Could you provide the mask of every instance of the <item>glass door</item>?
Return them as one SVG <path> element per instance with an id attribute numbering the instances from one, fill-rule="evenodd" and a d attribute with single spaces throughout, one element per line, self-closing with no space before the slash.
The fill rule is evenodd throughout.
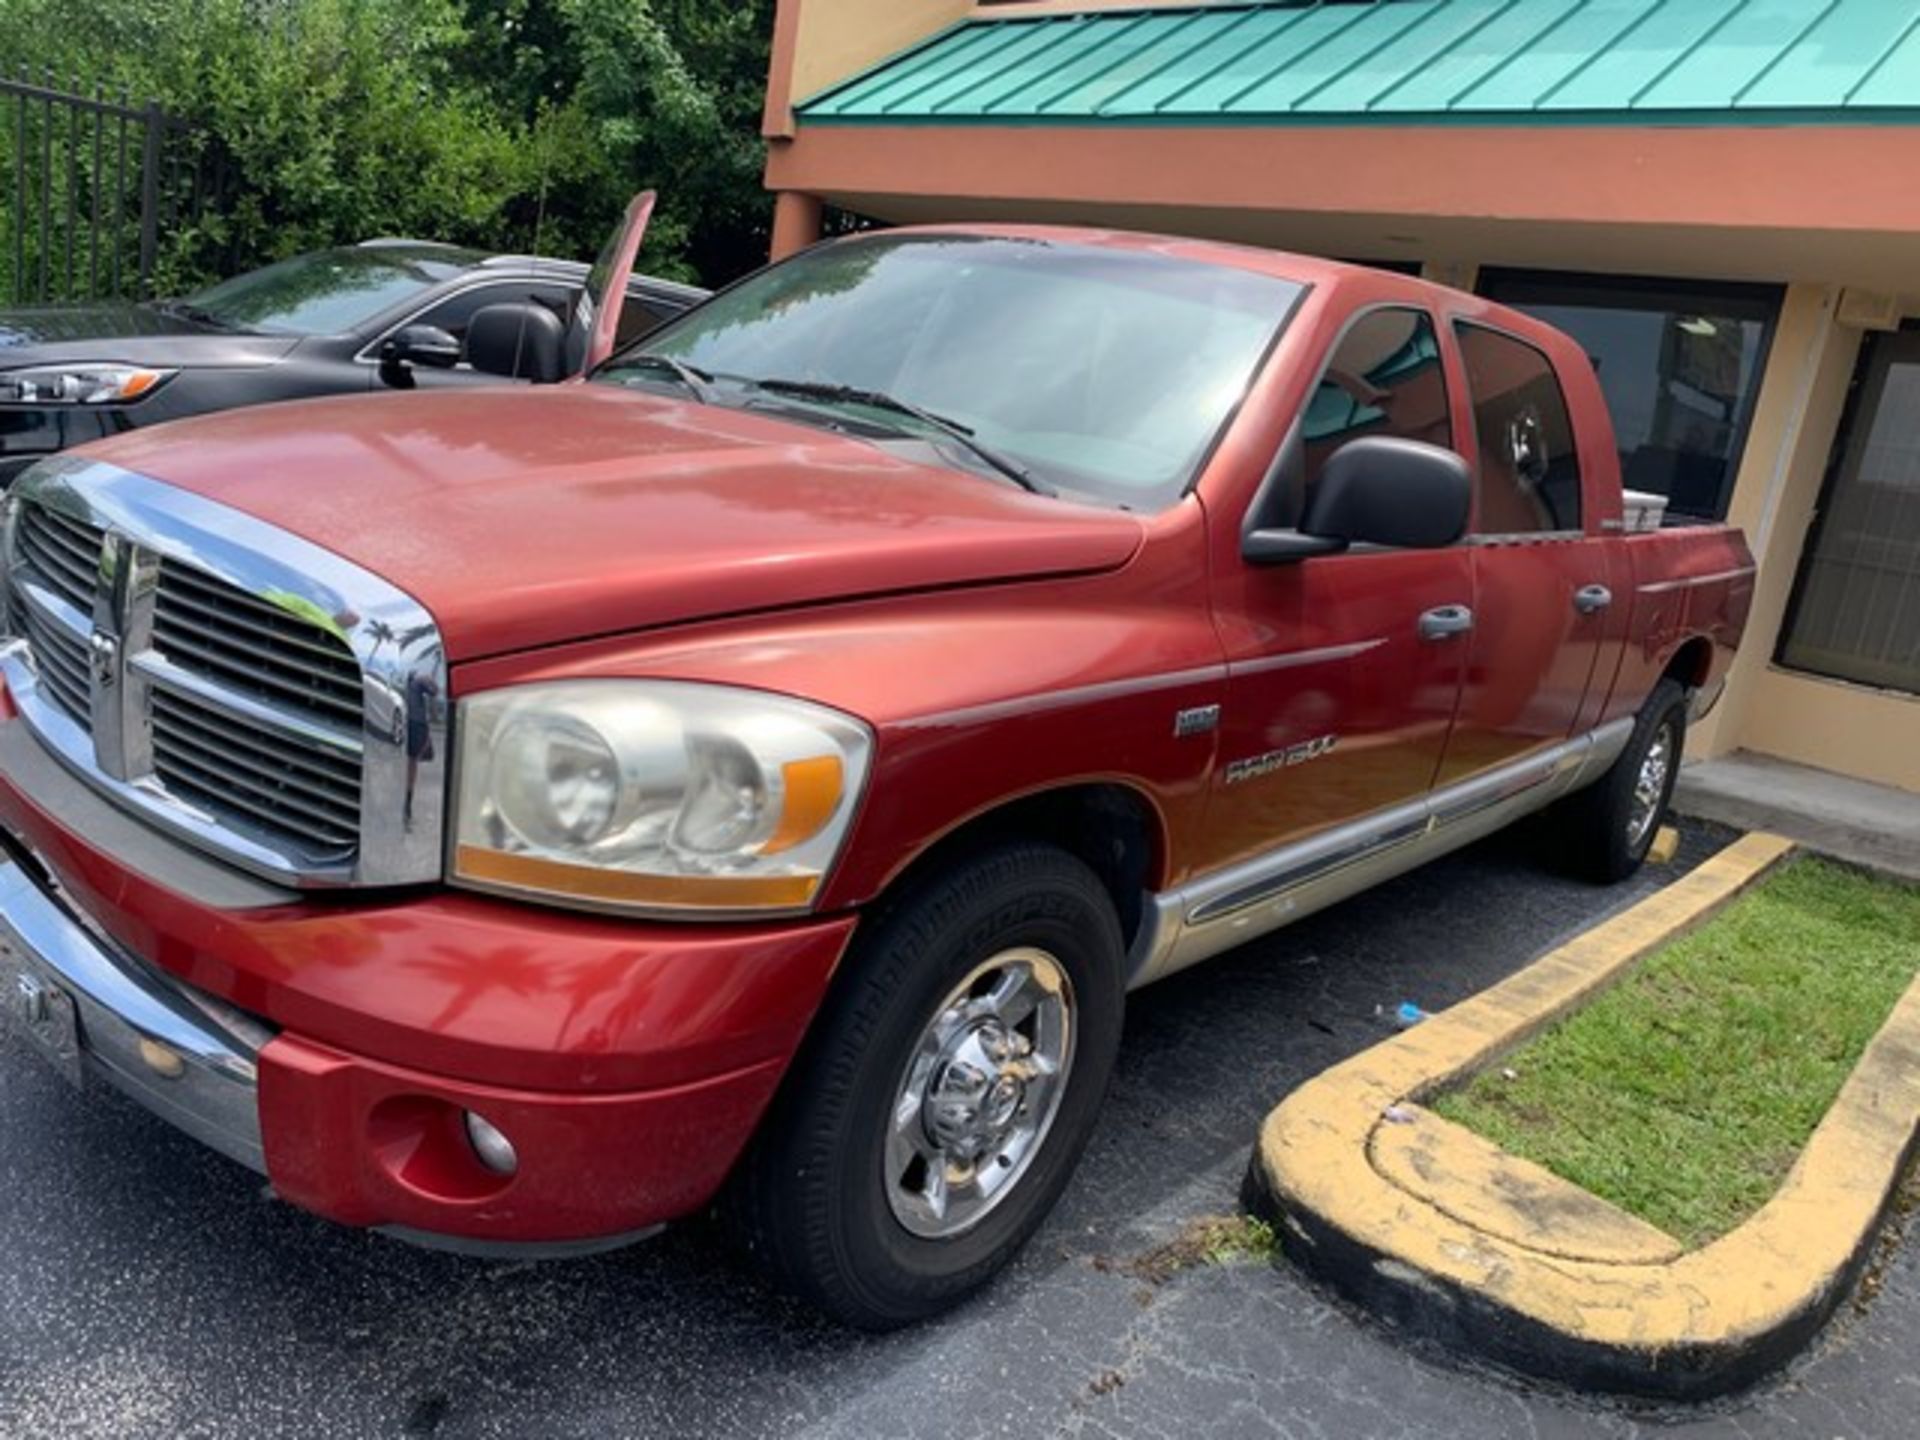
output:
<path id="1" fill-rule="evenodd" d="M 1801 566 L 1777 658 L 1786 667 L 1878 687 L 1920 693 L 1920 331 L 1873 334 L 1862 357 L 1858 384 Z"/>

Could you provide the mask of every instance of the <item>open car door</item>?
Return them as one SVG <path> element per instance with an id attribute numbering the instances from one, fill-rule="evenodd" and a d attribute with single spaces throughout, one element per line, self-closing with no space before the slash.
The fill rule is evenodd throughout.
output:
<path id="1" fill-rule="evenodd" d="M 605 360 L 612 353 L 629 280 L 655 206 L 656 192 L 648 189 L 633 197 L 619 226 L 592 266 L 567 328 L 564 353 L 565 375 L 579 376 Z"/>

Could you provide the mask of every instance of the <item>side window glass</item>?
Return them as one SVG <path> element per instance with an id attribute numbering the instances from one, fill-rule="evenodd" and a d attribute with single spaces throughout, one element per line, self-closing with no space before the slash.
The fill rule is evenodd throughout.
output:
<path id="1" fill-rule="evenodd" d="M 1460 323 L 1456 325 L 1473 410 L 1479 461 L 1475 484 L 1476 534 L 1499 535 L 1578 530 L 1582 527 L 1580 474 L 1571 422 L 1560 383 L 1547 356 L 1526 342 L 1478 325 Z"/>
<path id="2" fill-rule="evenodd" d="M 667 320 L 680 313 L 679 309 L 646 296 L 629 291 L 622 308 L 616 331 L 616 348 L 621 348 L 656 329 Z"/>
<path id="3" fill-rule="evenodd" d="M 1386 435 L 1449 447 L 1452 441 L 1446 386 L 1434 324 L 1425 311 L 1407 308 L 1390 308 L 1372 311 L 1357 320 L 1340 340 L 1306 408 L 1302 424 L 1305 453 L 1305 486 L 1310 493 L 1327 458 L 1344 443 L 1363 436 Z"/>
<path id="4" fill-rule="evenodd" d="M 486 306 L 532 299 L 564 315 L 574 292 L 570 287 L 556 284 L 534 284 L 523 281 L 479 286 L 449 297 L 412 318 L 408 323 L 429 325 L 444 330 L 462 342 L 473 315 Z"/>

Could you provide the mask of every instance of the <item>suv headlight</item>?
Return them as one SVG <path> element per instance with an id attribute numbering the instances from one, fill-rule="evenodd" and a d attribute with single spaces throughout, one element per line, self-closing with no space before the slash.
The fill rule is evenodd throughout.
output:
<path id="1" fill-rule="evenodd" d="M 0 403 L 100 405 L 132 403 L 152 393 L 174 375 L 176 371 L 120 364 L 79 362 L 0 371 Z"/>
<path id="2" fill-rule="evenodd" d="M 865 780 L 872 748 L 868 728 L 842 713 L 775 694 L 694 683 L 633 680 L 582 680 L 518 686 L 468 697 L 459 706 L 451 878 L 467 886 L 590 907 L 647 912 L 800 912 L 811 906 L 840 848 Z"/>

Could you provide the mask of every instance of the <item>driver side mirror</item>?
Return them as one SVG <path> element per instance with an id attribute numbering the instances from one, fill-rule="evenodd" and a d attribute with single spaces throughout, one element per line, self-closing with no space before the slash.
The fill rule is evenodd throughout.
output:
<path id="1" fill-rule="evenodd" d="M 1326 461 L 1297 529 L 1256 529 L 1244 536 L 1243 557 L 1253 564 L 1278 564 L 1342 551 L 1355 544 L 1372 544 L 1402 548 L 1443 548 L 1457 542 L 1465 532 L 1470 518 L 1472 483 L 1466 460 L 1450 449 L 1406 439 L 1380 436 L 1358 438 L 1340 447 Z"/>
<path id="2" fill-rule="evenodd" d="M 441 369 L 453 368 L 461 360 L 461 344 L 453 335 L 441 328 L 424 324 L 412 324 L 403 327 L 382 344 L 379 354 L 380 375 L 383 381 L 394 388 L 411 388 L 413 382 L 407 367 L 417 365 Z"/>

